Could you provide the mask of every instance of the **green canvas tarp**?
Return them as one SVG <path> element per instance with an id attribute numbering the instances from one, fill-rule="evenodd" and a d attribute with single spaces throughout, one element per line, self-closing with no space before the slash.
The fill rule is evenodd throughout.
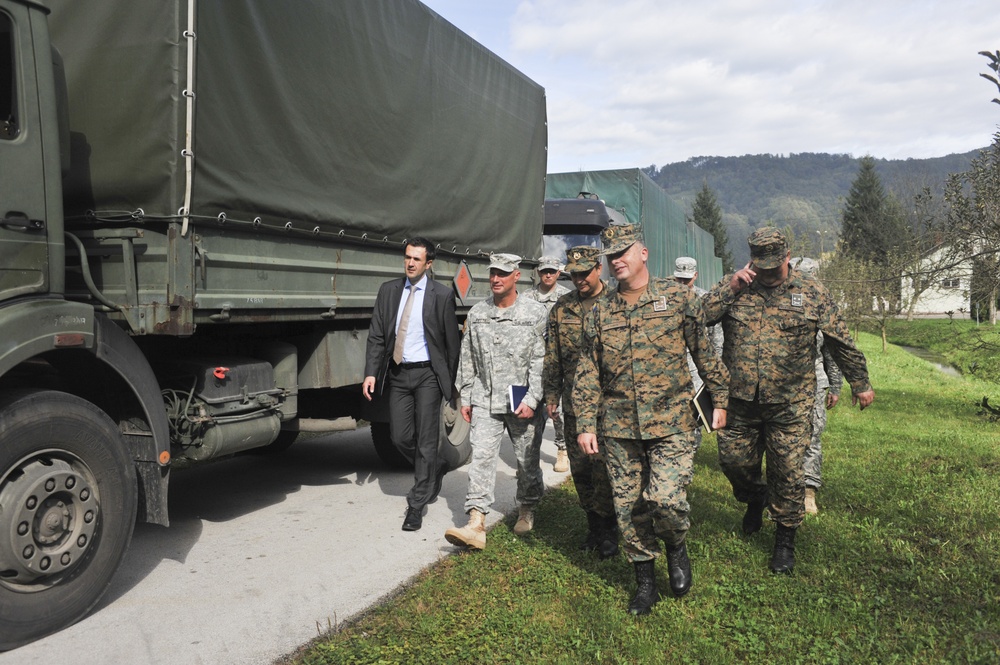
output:
<path id="1" fill-rule="evenodd" d="M 541 236 L 546 139 L 544 90 L 416 0 L 155 0 L 47 0 L 53 44 L 62 53 L 67 76 L 72 159 L 65 195 L 68 214 L 125 214 L 142 209 L 143 220 L 174 219 L 188 207 L 193 225 L 225 217 L 279 228 L 283 225 L 397 240 L 419 233 L 460 252 L 499 249 L 535 257 Z M 187 174 L 188 99 L 192 101 L 190 179 Z M 193 47 L 193 77 L 189 79 L 189 49 Z M 194 22 L 189 26 L 189 5 L 194 7 Z"/>
<path id="2" fill-rule="evenodd" d="M 630 223 L 641 225 L 644 241 L 650 250 L 649 269 L 654 276 L 669 277 L 674 273 L 674 260 L 681 256 L 694 257 L 698 263 L 698 285 L 707 289 L 713 287 L 723 276 L 721 259 L 714 256 L 714 237 L 693 223 L 686 222 L 684 210 L 640 169 L 622 169 L 618 170 L 587 171 L 547 174 L 545 198 L 573 198 L 582 192 L 596 194 L 609 207 L 621 211 Z"/>

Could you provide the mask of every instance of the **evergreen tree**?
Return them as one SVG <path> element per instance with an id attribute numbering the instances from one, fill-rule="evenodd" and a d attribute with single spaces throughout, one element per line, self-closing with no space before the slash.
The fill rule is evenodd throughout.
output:
<path id="1" fill-rule="evenodd" d="M 721 207 L 718 203 L 714 193 L 708 186 L 705 181 L 701 190 L 696 196 L 693 204 L 692 215 L 688 221 L 692 221 L 699 227 L 713 235 L 715 248 L 715 256 L 721 259 L 723 266 L 723 272 L 727 274 L 733 271 L 733 257 L 728 248 L 728 234 L 724 224 Z"/>
<path id="2" fill-rule="evenodd" d="M 875 160 L 870 155 L 861 158 L 858 173 L 850 188 L 842 213 L 841 243 L 844 252 L 855 258 L 881 264 L 908 238 L 900 204 L 888 195 L 875 168 Z"/>

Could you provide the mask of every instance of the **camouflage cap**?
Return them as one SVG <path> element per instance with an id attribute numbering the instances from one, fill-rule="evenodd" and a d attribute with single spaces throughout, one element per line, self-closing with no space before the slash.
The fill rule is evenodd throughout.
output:
<path id="1" fill-rule="evenodd" d="M 550 269 L 558 271 L 563 271 L 564 266 L 558 258 L 554 256 L 543 256 L 539 258 L 539 263 L 537 267 L 539 271 Z"/>
<path id="2" fill-rule="evenodd" d="M 780 230 L 774 227 L 764 227 L 756 230 L 749 236 L 748 241 L 752 261 L 755 266 L 762 269 L 772 269 L 780 266 L 788 254 L 788 247 L 786 238 Z"/>
<path id="3" fill-rule="evenodd" d="M 491 253 L 489 269 L 497 269 L 504 272 L 510 273 L 518 270 L 521 257 L 517 255 L 504 253 Z"/>
<path id="4" fill-rule="evenodd" d="M 601 232 L 601 238 L 604 248 L 603 255 L 611 255 L 623 252 L 636 242 L 640 241 L 639 230 L 634 224 L 610 225 Z"/>
<path id="5" fill-rule="evenodd" d="M 573 273 L 586 272 L 591 270 L 600 263 L 601 249 L 597 247 L 583 245 L 571 248 L 567 254 L 568 262 L 565 268 L 567 272 Z"/>
<path id="6" fill-rule="evenodd" d="M 675 270 L 673 274 L 674 278 L 689 279 L 694 278 L 697 272 L 697 262 L 694 258 L 684 256 L 676 258 L 675 262 Z"/>

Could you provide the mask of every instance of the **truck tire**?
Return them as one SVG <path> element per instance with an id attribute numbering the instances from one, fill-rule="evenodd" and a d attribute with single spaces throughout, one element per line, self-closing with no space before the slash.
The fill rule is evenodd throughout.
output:
<path id="1" fill-rule="evenodd" d="M 70 394 L 46 390 L 19 390 L 0 393 L 0 650 L 8 650 L 57 631 L 79 620 L 99 601 L 122 560 L 133 533 L 137 507 L 137 483 L 134 466 L 116 424 L 93 404 Z"/>
<path id="2" fill-rule="evenodd" d="M 456 409 L 452 410 L 447 400 L 442 400 L 439 437 L 439 456 L 444 459 L 450 471 L 466 464 L 471 457 L 470 426 L 461 415 L 461 405 L 459 401 Z M 403 470 L 408 469 L 413 470 L 413 465 L 399 451 L 391 441 L 389 424 L 382 422 L 372 422 L 371 427 L 372 440 L 380 460 L 390 468 Z"/>

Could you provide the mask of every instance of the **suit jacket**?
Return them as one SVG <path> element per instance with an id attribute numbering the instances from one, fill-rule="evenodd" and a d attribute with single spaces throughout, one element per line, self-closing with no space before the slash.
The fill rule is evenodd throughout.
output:
<path id="1" fill-rule="evenodd" d="M 452 398 L 459 360 L 460 346 L 460 334 L 456 312 L 455 297 L 451 289 L 428 276 L 427 285 L 423 300 L 422 321 L 431 364 L 443 396 L 448 399 Z M 396 318 L 407 277 L 403 277 L 383 283 L 379 289 L 369 329 L 366 352 L 365 376 L 376 376 L 376 391 L 381 394 L 385 388 L 387 371 L 395 343 Z"/>

